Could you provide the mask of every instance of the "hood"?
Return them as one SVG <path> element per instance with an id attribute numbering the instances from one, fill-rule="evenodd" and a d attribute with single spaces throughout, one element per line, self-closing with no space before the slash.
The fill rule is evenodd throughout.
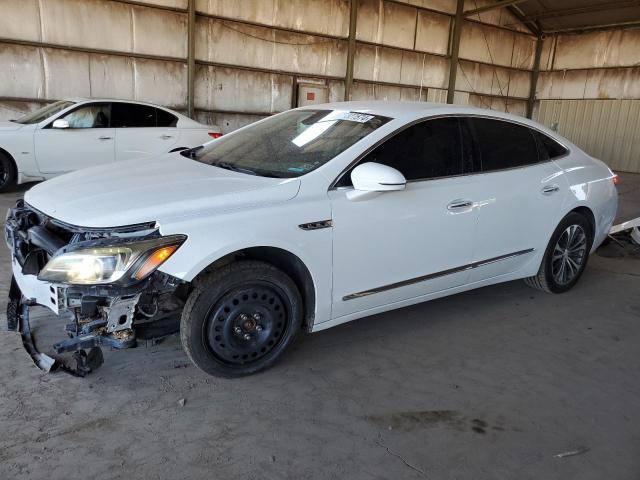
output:
<path id="1" fill-rule="evenodd" d="M 51 217 L 76 226 L 93 227 L 114 227 L 153 221 L 158 221 L 161 225 L 187 217 L 209 215 L 234 209 L 254 207 L 289 200 L 297 195 L 300 183 L 298 179 L 282 179 L 254 176 L 230 171 L 190 160 L 177 153 L 172 153 L 153 158 L 120 162 L 81 170 L 52 179 L 37 185 L 25 193 L 25 202 Z"/>
<path id="2" fill-rule="evenodd" d="M 7 121 L 0 121 L 0 132 L 5 131 L 10 131 L 17 130 L 23 127 L 24 126 L 23 124 Z"/>

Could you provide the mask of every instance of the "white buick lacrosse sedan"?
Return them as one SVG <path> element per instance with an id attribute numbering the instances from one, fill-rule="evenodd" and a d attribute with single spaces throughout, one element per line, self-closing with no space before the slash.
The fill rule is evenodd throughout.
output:
<path id="1" fill-rule="evenodd" d="M 267 118 L 200 147 L 155 158 L 74 172 L 33 187 L 8 215 L 6 238 L 13 255 L 13 282 L 8 314 L 10 328 L 28 325 L 29 305 L 40 304 L 69 319 L 68 338 L 54 345 L 55 352 L 90 351 L 77 357 L 79 371 L 88 372 L 87 358 L 97 359 L 100 345 L 122 348 L 134 346 L 137 339 L 180 331 L 184 348 L 196 366 L 213 375 L 241 376 L 269 367 L 280 357 L 300 330 L 316 331 L 370 315 L 496 283 L 520 279 L 545 292 L 562 293 L 572 288 L 583 273 L 590 253 L 606 238 L 617 210 L 616 177 L 606 165 L 543 126 L 520 117 L 467 107 L 425 103 L 349 102 L 304 107 Z"/>

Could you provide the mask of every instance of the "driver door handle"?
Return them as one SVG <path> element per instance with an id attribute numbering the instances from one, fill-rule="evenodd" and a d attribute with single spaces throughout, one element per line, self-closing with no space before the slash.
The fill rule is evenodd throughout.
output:
<path id="1" fill-rule="evenodd" d="M 108 136 L 101 136 L 97 138 L 100 140 L 110 140 L 114 137 Z"/>
<path id="2" fill-rule="evenodd" d="M 447 205 L 447 209 L 452 212 L 460 212 L 460 211 L 469 209 L 473 207 L 473 202 L 470 200 L 454 200 Z"/>

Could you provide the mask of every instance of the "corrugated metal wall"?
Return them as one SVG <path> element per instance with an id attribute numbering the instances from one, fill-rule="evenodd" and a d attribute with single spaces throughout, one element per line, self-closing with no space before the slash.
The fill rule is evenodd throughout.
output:
<path id="1" fill-rule="evenodd" d="M 623 171 L 640 173 L 640 29 L 599 31 L 578 35 L 554 35 L 545 39 L 542 52 L 540 76 L 535 97 L 541 101 L 533 117 L 549 127 L 556 126 L 557 130 L 590 154 L 608 163 L 611 168 Z"/>
<path id="2" fill-rule="evenodd" d="M 541 100 L 537 116 L 537 121 L 557 129 L 559 133 L 570 139 L 591 155 L 606 162 L 612 169 L 627 172 L 640 172 L 640 100 L 620 99 L 618 100 Z"/>
<path id="3" fill-rule="evenodd" d="M 0 21 L 0 118 L 10 118 L 52 100 L 70 96 L 100 96 L 151 101 L 183 111 L 187 109 L 188 73 L 187 62 L 188 0 L 3 0 Z M 195 116 L 202 121 L 219 124 L 226 132 L 259 118 L 296 106 L 296 84 L 300 82 L 327 86 L 329 101 L 344 99 L 347 66 L 350 0 L 194 0 L 196 13 L 195 34 Z M 450 37 L 457 0 L 353 0 L 358 6 L 352 99 L 420 100 L 445 101 L 449 75 Z M 536 39 L 503 8 L 465 19 L 462 35 L 455 101 L 524 114 Z M 473 9 L 493 0 L 468 0 L 464 8 Z"/>

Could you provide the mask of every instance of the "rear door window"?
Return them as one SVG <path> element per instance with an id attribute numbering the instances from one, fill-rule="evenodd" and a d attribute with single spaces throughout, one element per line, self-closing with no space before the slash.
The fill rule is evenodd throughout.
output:
<path id="1" fill-rule="evenodd" d="M 111 126 L 117 128 L 129 128 L 152 127 L 156 127 L 156 109 L 150 106 L 135 104 L 114 102 L 112 105 L 112 121 Z"/>
<path id="2" fill-rule="evenodd" d="M 475 141 L 478 158 L 475 167 L 476 171 L 486 172 L 526 166 L 539 162 L 538 148 L 532 132 L 528 127 L 511 122 L 494 119 L 469 117 L 468 122 Z"/>

